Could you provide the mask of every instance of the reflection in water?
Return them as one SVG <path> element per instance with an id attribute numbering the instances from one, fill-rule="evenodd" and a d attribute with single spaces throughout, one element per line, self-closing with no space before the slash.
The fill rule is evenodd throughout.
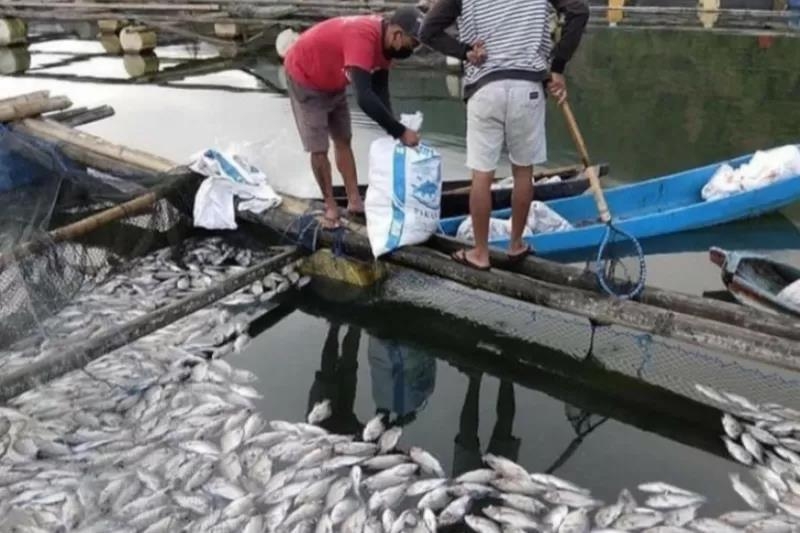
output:
<path id="1" fill-rule="evenodd" d="M 310 391 L 306 414 L 310 413 L 315 404 L 327 399 L 331 402 L 332 415 L 319 424 L 329 431 L 342 434 L 356 434 L 363 430 L 364 424 L 355 416 L 354 405 L 357 385 L 358 351 L 362 329 L 355 326 L 349 326 L 341 346 L 341 354 L 339 348 L 339 336 L 340 324 L 330 320 L 327 335 L 322 349 L 320 367 L 316 374 Z"/>
<path id="2" fill-rule="evenodd" d="M 459 420 L 458 434 L 455 438 L 454 446 L 452 476 L 457 477 L 463 473 L 483 467 L 481 447 L 478 434 L 479 424 L 480 389 L 482 373 L 470 373 L 468 386 Z M 496 403 L 496 412 L 497 418 L 486 452 L 492 454 L 504 457 L 517 462 L 520 448 L 521 440 L 513 435 L 513 424 L 516 410 L 514 384 L 505 380 L 501 380 Z"/>
<path id="3" fill-rule="evenodd" d="M 31 55 L 27 45 L 16 45 L 8 47 L 0 47 L 0 75 L 7 75 L 23 73 L 30 67 L 31 59 Z"/>
<path id="4" fill-rule="evenodd" d="M 436 359 L 429 353 L 392 339 L 371 335 L 368 346 L 368 356 L 372 385 L 372 393 L 376 408 L 376 412 L 383 415 L 385 421 L 391 425 L 404 426 L 415 420 L 417 415 L 427 404 L 428 399 L 434 390 L 436 377 Z"/>
<path id="5" fill-rule="evenodd" d="M 123 60 L 126 72 L 133 78 L 137 78 L 158 72 L 159 66 L 159 59 L 155 53 L 151 52 L 143 52 L 140 54 L 125 54 Z"/>

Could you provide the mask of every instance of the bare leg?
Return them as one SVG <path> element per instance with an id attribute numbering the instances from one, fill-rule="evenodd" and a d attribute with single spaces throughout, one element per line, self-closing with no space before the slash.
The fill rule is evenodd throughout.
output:
<path id="1" fill-rule="evenodd" d="M 325 205 L 325 213 L 323 226 L 327 228 L 334 228 L 338 226 L 338 207 L 333 196 L 333 192 L 331 170 L 331 166 L 326 152 L 315 152 L 311 154 L 311 164 L 313 173 L 322 193 Z"/>
<path id="2" fill-rule="evenodd" d="M 494 171 L 489 172 L 473 171 L 470 195 L 470 212 L 472 219 L 475 244 L 474 248 L 466 253 L 466 258 L 472 263 L 480 267 L 485 267 L 490 264 L 488 238 L 489 240 L 489 224 L 492 206 L 491 195 L 491 185 L 494 178 Z"/>
<path id="3" fill-rule="evenodd" d="M 512 217 L 511 238 L 509 249 L 509 254 L 515 254 L 525 251 L 527 244 L 522 240 L 522 235 L 526 225 L 534 190 L 533 183 L 533 166 L 521 167 L 512 164 L 512 173 L 514 179 L 512 197 Z"/>
<path id="4" fill-rule="evenodd" d="M 335 157 L 337 168 L 343 179 L 348 198 L 348 203 L 347 210 L 352 213 L 363 213 L 364 209 L 363 202 L 358 190 L 357 171 L 354 156 L 351 145 L 351 138 L 343 140 L 334 140 Z"/>

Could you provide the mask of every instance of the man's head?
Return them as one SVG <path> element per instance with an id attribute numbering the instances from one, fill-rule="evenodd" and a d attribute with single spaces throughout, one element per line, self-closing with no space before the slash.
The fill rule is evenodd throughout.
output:
<path id="1" fill-rule="evenodd" d="M 389 18 L 384 39 L 384 51 L 387 56 L 396 59 L 403 59 L 411 56 L 420 43 L 419 36 L 424 14 L 418 9 L 412 6 L 405 6 L 397 9 Z"/>

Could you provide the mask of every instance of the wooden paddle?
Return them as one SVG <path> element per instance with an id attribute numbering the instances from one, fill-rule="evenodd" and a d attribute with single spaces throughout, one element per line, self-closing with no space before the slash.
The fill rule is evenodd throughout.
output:
<path id="1" fill-rule="evenodd" d="M 611 216 L 596 172 L 596 168 L 591 163 L 586 146 L 568 102 L 565 100 L 561 105 L 569 130 L 580 156 L 585 169 L 585 173 L 590 182 L 590 186 L 594 195 L 595 199 L 601 219 L 604 223 L 609 223 Z"/>

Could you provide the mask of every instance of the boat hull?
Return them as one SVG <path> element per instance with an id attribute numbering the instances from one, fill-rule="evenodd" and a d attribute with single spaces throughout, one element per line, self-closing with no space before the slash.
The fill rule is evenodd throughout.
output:
<path id="1" fill-rule="evenodd" d="M 718 247 L 710 247 L 709 252 L 709 259 L 721 269 L 721 281 L 730 294 L 741 304 L 757 309 L 777 314 L 789 314 L 800 317 L 800 305 L 794 304 L 778 297 L 779 291 L 800 278 L 800 269 L 781 263 L 761 254 L 746 252 L 724 250 Z"/>
<path id="2" fill-rule="evenodd" d="M 615 225 L 640 239 L 707 227 L 762 215 L 790 204 L 800 198 L 800 176 L 791 177 L 760 188 L 705 202 L 701 196 L 701 190 L 721 164 L 726 162 L 735 167 L 747 162 L 753 155 L 748 155 L 730 160 L 642 182 L 617 187 L 604 191 Z M 540 255 L 585 249 L 599 246 L 606 232 L 606 226 L 598 221 L 596 208 L 592 194 L 584 194 L 579 196 L 546 202 L 548 206 L 570 222 L 575 228 L 566 231 L 538 234 L 526 239 Z M 454 236 L 465 216 L 446 218 L 441 221 L 441 233 Z M 493 218 L 510 218 L 511 209 L 493 211 Z M 507 247 L 508 239 L 496 239 L 489 244 L 496 247 Z"/>
<path id="3" fill-rule="evenodd" d="M 578 172 L 573 171 L 562 175 L 562 180 L 558 182 L 549 182 L 537 181 L 534 186 L 534 198 L 541 201 L 547 201 L 580 195 L 586 191 L 590 186 L 588 178 Z M 462 216 L 469 213 L 469 189 L 472 180 L 455 180 L 442 183 L 441 207 L 440 216 L 444 218 Z M 497 188 L 492 190 L 492 202 L 493 208 L 498 209 L 508 208 L 511 204 L 512 188 Z M 334 197 L 339 207 L 346 207 L 347 203 L 346 193 L 343 186 L 334 186 Z M 609 168 L 608 164 L 602 164 L 598 166 L 600 176 L 607 175 Z M 362 197 L 366 194 L 367 184 L 360 184 L 358 188 Z"/>

